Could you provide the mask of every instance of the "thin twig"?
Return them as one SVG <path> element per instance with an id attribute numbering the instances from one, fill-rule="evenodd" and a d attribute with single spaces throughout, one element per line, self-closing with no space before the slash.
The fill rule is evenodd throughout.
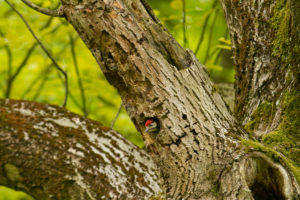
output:
<path id="1" fill-rule="evenodd" d="M 7 73 L 8 77 L 10 77 L 12 72 L 12 55 L 11 50 L 8 45 L 5 45 L 4 47 L 7 53 L 8 63 L 8 68 Z"/>
<path id="2" fill-rule="evenodd" d="M 46 70 L 48 70 L 44 72 L 46 73 L 41 73 L 41 75 L 45 75 L 40 77 L 42 78 L 40 78 L 42 81 L 39 85 L 35 92 L 35 93 L 31 99 L 32 101 L 36 101 L 36 100 L 42 92 L 42 91 L 45 86 L 47 81 L 48 81 L 49 77 L 48 78 L 49 73 L 52 68 L 52 66 L 53 64 L 51 63 Z M 70 90 L 68 93 L 68 98 L 72 101 L 74 102 L 75 106 L 76 106 L 81 109 L 81 106 L 74 96 L 72 94 Z M 61 77 L 61 73 L 60 75 L 57 71 L 59 79 L 63 82 L 64 82 L 63 78 Z M 31 84 L 34 85 L 36 84 Z"/>
<path id="3" fill-rule="evenodd" d="M 218 52 L 216 57 L 215 58 L 215 59 L 213 63 L 216 64 L 217 64 L 220 57 L 222 53 L 222 49 L 221 48 Z"/>
<path id="4" fill-rule="evenodd" d="M 47 75 L 50 71 L 52 67 L 53 63 L 52 63 L 48 65 L 47 68 L 40 73 L 36 76 L 36 79 L 34 79 L 27 89 L 26 89 L 22 95 L 21 99 L 25 99 L 26 95 L 29 93 L 30 93 L 34 86 L 35 85 L 42 79 L 43 81 L 41 82 L 44 82 L 44 79 L 47 79 Z M 56 57 L 59 58 L 60 54 L 61 56 L 65 50 L 68 46 L 70 44 L 65 44 L 59 52 L 58 52 Z M 42 90 L 44 85 L 45 84 L 41 83 L 39 89 L 37 90 Z M 35 93 L 34 98 L 35 98 L 39 97 L 37 95 L 36 97 L 37 93 Z M 78 38 L 79 37 L 75 38 L 77 40 Z M 33 100 L 32 98 L 31 100 Z M 39 91 L 38 92 L 39 94 Z"/>
<path id="5" fill-rule="evenodd" d="M 185 0 L 182 0 L 182 5 L 183 3 L 182 8 L 183 15 L 182 17 L 183 25 L 182 23 L 183 27 L 182 27 L 183 29 L 183 36 L 184 48 L 186 48 L 187 44 L 186 29 L 187 28 L 186 25 L 186 7 Z"/>
<path id="6" fill-rule="evenodd" d="M 110 101 L 105 99 L 105 98 L 100 95 L 97 96 L 98 100 L 99 100 L 103 103 L 106 105 L 104 106 L 115 107 L 115 104 Z"/>
<path id="7" fill-rule="evenodd" d="M 9 98 L 11 93 L 12 87 L 14 81 L 21 71 L 26 64 L 33 51 L 37 44 L 37 42 L 35 42 L 29 50 L 21 63 L 14 74 L 12 76 L 10 71 L 10 73 L 7 73 L 11 75 L 8 76 L 7 83 L 7 87 L 5 93 L 6 98 Z M 51 17 L 46 23 L 46 24 L 42 26 L 39 30 L 41 31 L 49 27 L 51 23 L 51 21 L 55 18 Z M 57 29 L 56 27 L 53 32 L 56 31 Z M 49 33 L 47 33 L 43 35 L 47 35 Z M 50 31 L 51 32 L 52 34 L 52 31 Z"/>
<path id="8" fill-rule="evenodd" d="M 21 97 L 21 99 L 25 99 L 27 94 L 31 92 L 31 91 L 41 78 L 42 80 L 43 78 L 43 82 L 47 77 L 47 76 L 44 77 L 43 75 L 47 75 L 52 67 L 53 63 L 52 63 L 48 65 L 46 69 L 39 73 L 36 77 L 36 79 L 34 79 L 28 87 L 23 93 Z M 57 55 L 61 55 L 67 46 L 66 44 L 60 51 Z M 57 30 L 59 29 L 54 29 Z M 33 100 L 35 99 L 30 99 Z M 35 95 L 34 96 L 35 98 Z"/>
<path id="9" fill-rule="evenodd" d="M 35 91 L 35 95 L 34 93 L 33 98 L 31 98 L 32 101 L 36 101 L 36 100 L 39 96 L 40 95 L 43 88 L 48 80 L 48 73 L 45 73 L 41 83 L 40 83 L 38 87 Z"/>
<path id="10" fill-rule="evenodd" d="M 208 21 L 210 17 L 210 15 L 207 15 L 205 18 L 204 24 L 202 29 L 201 32 L 199 40 L 197 44 L 197 46 L 195 50 L 195 54 L 196 56 L 204 39 L 204 35 L 208 22 Z"/>
<path id="11" fill-rule="evenodd" d="M 66 72 L 62 69 L 51 55 L 48 50 L 47 50 L 43 44 L 37 37 L 26 20 L 23 16 L 8 0 L 4 0 L 20 17 L 23 21 L 27 27 L 28 29 L 36 40 L 43 50 L 51 60 L 56 68 L 64 75 L 65 79 L 65 95 L 64 102 L 62 106 L 65 107 L 67 102 L 68 90 L 68 78 Z"/>
<path id="12" fill-rule="evenodd" d="M 46 23 L 41 27 L 40 28 L 39 30 L 41 31 L 49 27 L 51 24 L 54 18 L 52 17 L 50 17 Z"/>
<path id="13" fill-rule="evenodd" d="M 210 14 L 206 16 L 205 19 L 204 23 L 200 36 L 197 46 L 195 50 L 195 54 L 196 56 L 198 52 L 203 41 L 204 41 L 204 37 L 207 25 L 208 25 L 209 17 L 210 19 L 211 14 Z M 213 4 L 211 9 L 214 9 L 216 7 L 218 0 L 215 0 Z"/>
<path id="14" fill-rule="evenodd" d="M 14 74 L 14 76 L 13 74 L 9 80 L 9 83 L 7 88 L 8 96 L 9 96 L 12 85 L 15 79 L 19 74 L 28 61 L 31 54 L 35 48 L 37 44 L 37 42 L 35 42 L 31 47 L 24 58 L 22 62 L 19 66 Z M 46 24 L 41 27 L 40 30 L 41 31 L 49 27 L 51 23 L 54 18 L 52 17 L 50 17 L 48 21 L 47 20 Z"/>
<path id="15" fill-rule="evenodd" d="M 71 91 L 69 91 L 68 94 L 69 99 L 73 101 L 75 105 L 76 107 L 77 105 L 77 108 L 81 109 L 82 107 L 75 97 L 73 96 Z M 57 72 L 57 76 L 62 83 L 64 83 L 64 79 L 61 74 L 57 71 L 55 72 Z"/>
<path id="16" fill-rule="evenodd" d="M 11 76 L 12 70 L 12 55 L 11 50 L 8 45 L 5 45 L 4 47 L 7 53 L 8 64 L 7 77 L 7 86 L 6 88 L 8 88 L 9 83 L 9 80 Z M 8 89 L 7 89 L 6 89 L 5 94 L 5 98 L 9 98 L 9 94 L 8 96 L 7 93 Z"/>
<path id="17" fill-rule="evenodd" d="M 214 28 L 218 14 L 218 9 L 215 13 L 215 15 L 213 19 L 212 24 L 210 28 L 210 32 L 208 42 L 208 47 L 206 53 L 205 60 L 204 58 L 203 64 L 205 65 L 209 57 L 209 54 L 211 46 L 212 39 L 213 33 Z"/>
<path id="18" fill-rule="evenodd" d="M 28 0 L 22 0 L 22 2 L 29 6 L 31 8 L 35 10 L 40 13 L 50 16 L 55 17 L 63 17 L 63 14 L 60 9 L 52 10 L 47 8 L 43 8 L 35 4 Z"/>
<path id="19" fill-rule="evenodd" d="M 72 94 L 70 90 L 69 94 L 70 98 L 73 102 L 75 105 L 76 106 L 80 109 L 83 107 L 80 105 L 80 104 Z"/>
<path id="20" fill-rule="evenodd" d="M 30 57 L 37 44 L 36 42 L 35 42 L 28 51 L 25 56 L 23 60 L 19 66 L 18 65 L 17 69 L 14 74 L 9 77 L 8 76 L 7 83 L 7 87 L 5 95 L 7 99 L 8 97 L 9 99 L 11 92 L 12 86 L 14 81 L 26 64 Z"/>
<path id="21" fill-rule="evenodd" d="M 123 104 L 122 105 L 122 101 L 119 107 L 115 117 L 111 123 L 111 126 L 110 126 L 112 129 L 119 115 Z"/>
<path id="22" fill-rule="evenodd" d="M 23 93 L 21 97 L 21 99 L 25 99 L 27 97 L 26 95 L 31 92 L 31 91 L 35 85 L 39 82 L 40 79 L 44 79 L 44 75 L 43 77 L 44 74 L 48 74 L 48 73 L 50 70 L 52 66 L 52 62 L 46 69 L 39 73 L 36 77 L 37 78 L 33 80 L 29 86 Z"/>
<path id="23" fill-rule="evenodd" d="M 75 42 L 72 36 L 70 34 L 70 42 L 72 58 L 74 63 L 74 65 L 77 77 L 78 85 L 80 89 L 82 104 L 82 110 L 84 114 L 85 117 L 89 116 L 88 115 L 86 107 L 86 101 L 84 89 L 80 74 L 78 64 L 75 50 L 74 45 Z"/>

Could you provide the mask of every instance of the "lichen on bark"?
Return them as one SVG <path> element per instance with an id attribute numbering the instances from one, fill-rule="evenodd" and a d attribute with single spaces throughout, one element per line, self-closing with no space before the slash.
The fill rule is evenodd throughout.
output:
<path id="1" fill-rule="evenodd" d="M 149 156 L 142 150 L 125 140 L 121 135 L 97 122 L 83 118 L 60 107 L 24 101 L 0 100 L 0 183 L 9 187 L 24 191 L 37 199 L 68 199 L 72 200 L 117 199 L 146 199 L 161 192 L 155 166 Z"/>

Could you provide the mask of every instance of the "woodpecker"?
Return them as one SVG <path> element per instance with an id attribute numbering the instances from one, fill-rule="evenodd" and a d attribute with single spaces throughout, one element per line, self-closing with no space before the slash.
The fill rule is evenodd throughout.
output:
<path id="1" fill-rule="evenodd" d="M 152 119 L 148 119 L 145 123 L 146 130 L 144 130 L 148 133 L 155 133 L 159 132 L 159 124 L 158 120 Z"/>

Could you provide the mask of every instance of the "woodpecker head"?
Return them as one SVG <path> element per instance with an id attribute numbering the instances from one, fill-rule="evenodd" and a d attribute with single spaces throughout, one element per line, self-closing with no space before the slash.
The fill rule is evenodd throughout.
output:
<path id="1" fill-rule="evenodd" d="M 159 125 L 158 120 L 152 119 L 148 119 L 145 123 L 146 130 L 144 130 L 148 133 L 157 133 L 159 130 Z"/>

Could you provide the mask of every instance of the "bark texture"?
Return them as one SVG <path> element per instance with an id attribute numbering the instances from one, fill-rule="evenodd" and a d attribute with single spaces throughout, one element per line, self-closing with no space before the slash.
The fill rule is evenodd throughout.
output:
<path id="1" fill-rule="evenodd" d="M 161 191 L 156 173 L 156 169 L 150 157 L 142 150 L 128 142 L 118 133 L 94 121 L 86 119 L 59 107 L 30 102 L 9 100 L 0 100 L 0 184 L 16 189 L 24 191 L 39 200 L 61 199 L 76 200 L 122 199 L 148 199 L 152 196 L 157 196 Z"/>
<path id="2" fill-rule="evenodd" d="M 62 0 L 63 8 L 66 18 L 74 27 L 93 54 L 109 82 L 118 89 L 124 105 L 137 128 L 143 135 L 145 143 L 158 167 L 163 181 L 167 199 L 251 199 L 255 196 L 262 197 L 261 191 L 256 192 L 253 188 L 263 187 L 269 193 L 273 192 L 287 199 L 291 199 L 300 192 L 295 189 L 297 184 L 290 172 L 266 160 L 262 155 L 246 153 L 240 140 L 247 139 L 247 135 L 240 129 L 235 120 L 228 110 L 219 94 L 215 90 L 207 73 L 191 51 L 183 49 L 162 26 L 146 3 L 138 0 L 128 1 L 117 0 L 111 1 L 106 0 L 102 1 L 88 0 L 83 2 L 74 0 Z M 153 117 L 159 120 L 161 129 L 158 134 L 146 134 L 144 124 L 147 119 Z M 248 177 L 247 171 L 260 165 L 260 161 L 272 170 L 277 171 L 281 178 L 276 178 L 275 172 L 265 175 L 272 181 L 266 182 L 258 178 L 263 172 L 264 167 L 259 167 Z"/>
<path id="3" fill-rule="evenodd" d="M 300 130 L 300 56 L 300 2 L 297 0 L 278 0 L 274 1 L 264 0 L 248 0 L 243 2 L 232 0 L 221 0 L 227 21 L 228 27 L 230 32 L 235 63 L 237 68 L 235 87 L 236 91 L 235 114 L 247 131 L 260 141 L 265 146 L 271 148 L 284 156 L 293 167 L 299 183 L 300 181 Z"/>
<path id="4" fill-rule="evenodd" d="M 267 0 L 247 0 L 242 2 L 234 0 L 221 0 L 227 21 L 227 24 L 230 32 L 235 63 L 237 68 L 235 87 L 236 91 L 235 114 L 238 119 L 241 119 L 242 124 L 259 139 L 279 127 L 282 122 L 284 117 L 289 114 L 285 112 L 286 96 L 288 92 L 299 91 L 300 46 L 299 33 L 299 29 L 300 25 L 299 21 L 299 1 L 295 0 L 277 0 L 273 1 Z M 298 135 L 298 141 L 300 136 Z"/>

